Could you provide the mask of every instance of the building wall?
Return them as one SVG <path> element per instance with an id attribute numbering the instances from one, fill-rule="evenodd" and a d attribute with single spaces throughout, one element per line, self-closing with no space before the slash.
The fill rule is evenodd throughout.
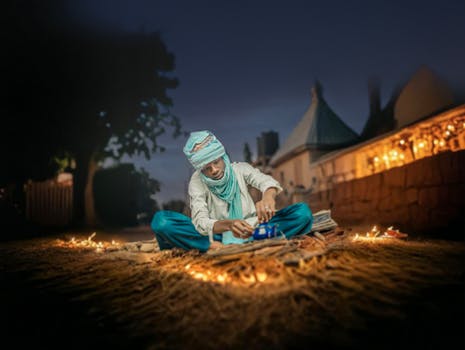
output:
<path id="1" fill-rule="evenodd" d="M 284 189 L 288 191 L 293 191 L 296 186 L 305 189 L 311 188 L 315 181 L 314 177 L 315 175 L 311 170 L 311 164 L 320 158 L 320 157 L 329 151 L 316 150 L 310 149 L 312 150 L 306 150 L 283 162 L 271 169 L 271 174 L 276 180 L 280 182 Z"/>
<path id="2" fill-rule="evenodd" d="M 276 167 L 272 169 L 272 175 L 276 180 L 280 182 L 284 189 L 290 190 L 297 185 L 307 187 L 310 183 L 310 177 L 308 171 L 309 166 L 310 162 L 310 151 L 307 150 L 282 163 Z"/>
<path id="3" fill-rule="evenodd" d="M 333 218 L 342 226 L 363 224 L 374 225 L 393 226 L 410 234 L 431 234 L 458 237 L 465 240 L 465 104 L 416 123 L 347 148 L 326 154 L 313 161 L 312 150 L 307 150 L 272 168 L 272 174 L 275 179 L 281 182 L 286 191 L 277 197 L 277 207 L 281 208 L 290 204 L 303 201 L 308 203 L 313 212 L 331 208 Z M 300 160 L 304 164 L 301 176 L 303 187 L 290 186 L 290 182 L 296 183 L 295 162 Z"/>
<path id="4" fill-rule="evenodd" d="M 307 202 L 314 212 L 324 209 L 331 209 L 333 218 L 341 225 L 349 225 L 364 224 L 392 226 L 403 230 L 420 234 L 429 233 L 439 233 L 445 235 L 458 235 L 465 239 L 465 169 L 465 104 L 415 124 L 354 146 L 324 155 L 315 162 L 309 163 L 302 176 L 306 184 L 304 188 L 291 188 L 286 196 L 282 195 L 278 199 L 278 207 L 301 201 Z M 293 157 L 273 170 L 273 176 L 279 180 L 279 172 L 282 171 L 288 179 L 295 177 L 292 164 L 298 157 Z M 310 158 L 310 151 L 297 156 Z"/>
<path id="5" fill-rule="evenodd" d="M 301 198 L 302 195 L 329 190 L 337 184 L 366 177 L 415 162 L 419 160 L 449 151 L 459 151 L 465 149 L 465 104 L 454 108 L 399 130 L 394 131 L 350 147 L 328 153 L 320 150 L 305 150 L 277 165 L 271 171 L 272 176 L 283 185 L 286 196 L 280 199 L 282 205 L 296 201 L 295 197 Z"/>
<path id="6" fill-rule="evenodd" d="M 451 237 L 465 238 L 465 151 L 446 152 L 360 179 L 334 184 L 332 188 L 295 199 L 298 201 L 306 201 L 314 212 L 324 209 L 331 209 L 332 217 L 342 226 L 362 224 L 392 226 L 405 232 L 413 234 L 432 234 Z"/>
<path id="7" fill-rule="evenodd" d="M 310 164 L 307 170 L 311 181 L 310 191 L 314 193 L 330 189 L 336 184 L 362 178 L 386 171 L 397 167 L 401 167 L 435 155 L 450 151 L 457 152 L 465 149 L 465 106 L 463 105 L 418 123 L 345 149 L 333 152 L 322 157 L 317 161 Z"/>

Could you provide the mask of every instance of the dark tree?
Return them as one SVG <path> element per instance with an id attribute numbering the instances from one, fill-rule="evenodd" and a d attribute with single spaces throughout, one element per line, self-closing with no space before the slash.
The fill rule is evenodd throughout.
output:
<path id="1" fill-rule="evenodd" d="M 122 36 L 117 38 L 104 37 L 97 40 L 87 40 L 72 47 L 69 56 L 80 58 L 85 64 L 81 65 L 82 72 L 76 73 L 85 77 L 80 87 L 76 88 L 75 95 L 71 102 L 86 99 L 69 111 L 70 117 L 65 128 L 69 130 L 80 130 L 76 133 L 70 133 L 66 149 L 74 155 L 76 160 L 75 187 L 77 198 L 83 199 L 82 192 L 87 196 L 86 215 L 88 224 L 93 222 L 90 190 L 97 161 L 108 156 L 118 159 L 124 154 L 133 155 L 143 153 L 148 160 L 152 152 L 162 151 L 157 142 L 157 137 L 164 133 L 167 127 L 173 127 L 175 137 L 179 132 L 179 123 L 177 118 L 171 115 L 169 109 L 172 105 L 172 101 L 167 95 L 167 90 L 177 86 L 177 80 L 169 77 L 164 73 L 174 69 L 174 57 L 167 50 L 157 34 L 144 35 L 143 34 Z M 82 209 L 77 212 L 78 217 L 82 216 L 83 205 L 76 201 L 77 207 Z"/>
<path id="2" fill-rule="evenodd" d="M 57 156 L 68 157 L 73 160 L 75 220 L 79 223 L 94 224 L 96 220 L 92 192 L 94 175 L 100 161 L 108 157 L 119 159 L 126 154 L 130 156 L 140 154 L 149 159 L 153 153 L 164 150 L 157 142 L 158 137 L 170 129 L 175 137 L 181 132 L 178 118 L 171 114 L 172 101 L 166 92 L 177 87 L 179 81 L 170 74 L 174 69 L 174 56 L 167 49 L 158 33 L 131 33 L 111 31 L 91 31 L 84 28 L 66 24 L 57 13 L 57 7 L 49 6 L 48 11 L 33 1 L 24 12 L 22 7 L 12 8 L 17 16 L 6 39 L 7 55 L 4 75 L 8 90 L 7 100 L 2 105 L 2 114 L 7 116 L 5 132 L 10 138 L 10 147 L 2 147 L 2 155 L 7 158 L 8 172 L 1 181 L 33 179 L 46 177 L 55 170 L 52 159 Z M 40 10 L 34 15 L 33 3 Z"/>

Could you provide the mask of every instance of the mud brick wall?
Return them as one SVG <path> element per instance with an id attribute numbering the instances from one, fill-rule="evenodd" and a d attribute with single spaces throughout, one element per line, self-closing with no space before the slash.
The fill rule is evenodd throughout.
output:
<path id="1" fill-rule="evenodd" d="M 448 152 L 414 162 L 404 166 L 391 169 L 385 172 L 359 179 L 333 185 L 331 189 L 325 191 L 314 193 L 307 197 L 307 201 L 313 212 L 323 209 L 331 209 L 333 218 L 341 225 L 374 224 L 392 226 L 399 229 L 420 234 L 430 234 L 461 238 L 465 238 L 465 151 L 458 152 Z"/>

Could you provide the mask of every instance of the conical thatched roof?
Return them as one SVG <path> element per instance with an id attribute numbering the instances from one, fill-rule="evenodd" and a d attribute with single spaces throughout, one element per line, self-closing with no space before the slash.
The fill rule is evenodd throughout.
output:
<path id="1" fill-rule="evenodd" d="M 308 148 L 319 149 L 333 149 L 349 145 L 357 141 L 358 135 L 346 124 L 341 119 L 328 105 L 322 96 L 322 90 L 320 84 L 317 83 L 312 89 L 312 98 L 311 105 L 283 145 L 272 158 L 270 164 L 275 165 L 292 154 Z"/>

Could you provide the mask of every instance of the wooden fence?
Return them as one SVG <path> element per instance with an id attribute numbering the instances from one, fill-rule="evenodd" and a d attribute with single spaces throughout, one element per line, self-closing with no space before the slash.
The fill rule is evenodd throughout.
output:
<path id="1" fill-rule="evenodd" d="M 71 223 L 73 212 L 73 187 L 72 182 L 59 182 L 55 180 L 49 180 L 41 182 L 29 182 L 24 186 L 26 210 L 26 217 L 30 222 L 44 226 L 52 226 L 56 227 L 65 226 Z"/>

